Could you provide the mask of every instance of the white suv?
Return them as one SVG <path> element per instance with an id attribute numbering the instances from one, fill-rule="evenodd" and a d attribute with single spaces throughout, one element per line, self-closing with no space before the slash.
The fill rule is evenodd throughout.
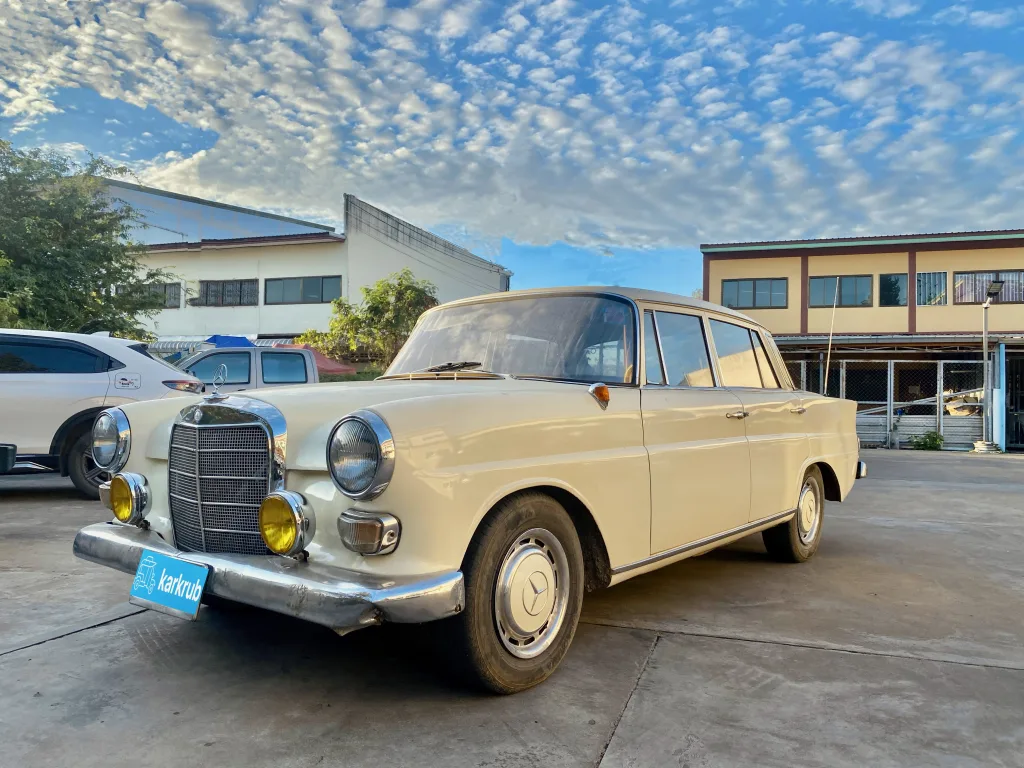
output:
<path id="1" fill-rule="evenodd" d="M 70 477 L 79 491 L 91 498 L 99 498 L 98 485 L 106 478 L 91 456 L 91 429 L 96 415 L 105 408 L 132 402 L 200 392 L 204 386 L 197 378 L 150 356 L 144 343 L 106 336 L 26 330 L 0 329 L 0 445 L 15 446 L 13 471 L 51 470 Z"/>

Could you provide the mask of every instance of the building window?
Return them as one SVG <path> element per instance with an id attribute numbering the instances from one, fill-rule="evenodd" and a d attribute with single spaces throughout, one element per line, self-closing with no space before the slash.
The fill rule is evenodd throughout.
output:
<path id="1" fill-rule="evenodd" d="M 341 296 L 341 276 L 324 276 L 276 279 L 266 279 L 265 284 L 265 304 L 283 304 L 328 303 Z"/>
<path id="2" fill-rule="evenodd" d="M 784 278 L 769 278 L 765 279 L 750 279 L 722 280 L 722 304 L 727 307 L 740 309 L 763 308 L 783 308 L 787 307 L 788 280 Z"/>
<path id="3" fill-rule="evenodd" d="M 879 279 L 879 306 L 886 307 L 897 307 L 908 306 L 908 274 L 902 274 L 880 274 Z"/>
<path id="4" fill-rule="evenodd" d="M 190 303 L 196 306 L 256 306 L 258 302 L 258 280 L 254 279 L 245 280 L 201 281 L 200 286 L 199 296 Z"/>
<path id="5" fill-rule="evenodd" d="M 163 307 L 167 309 L 175 309 L 180 308 L 181 298 L 181 287 L 180 283 L 168 283 L 164 284 L 150 284 L 148 287 L 149 291 L 163 298 Z"/>
<path id="6" fill-rule="evenodd" d="M 872 276 L 868 275 L 812 277 L 809 280 L 809 307 L 832 307 L 834 303 L 843 307 L 869 307 L 873 305 L 872 294 Z M 837 283 L 839 294 L 836 302 L 836 293 Z"/>
<path id="7" fill-rule="evenodd" d="M 947 301 L 946 272 L 917 272 L 916 300 L 917 306 L 945 305 Z"/>
<path id="8" fill-rule="evenodd" d="M 954 304 L 982 304 L 986 299 L 989 285 L 996 280 L 1000 280 L 1004 283 L 998 296 L 993 299 L 993 303 L 1024 303 L 1024 272 L 1015 270 L 999 272 L 954 272 Z"/>

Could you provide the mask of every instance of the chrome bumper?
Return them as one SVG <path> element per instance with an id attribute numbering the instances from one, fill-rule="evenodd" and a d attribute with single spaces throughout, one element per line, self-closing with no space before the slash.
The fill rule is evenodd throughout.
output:
<path id="1" fill-rule="evenodd" d="M 463 574 L 457 571 L 418 578 L 390 579 L 283 557 L 181 552 L 168 544 L 155 532 L 113 523 L 99 523 L 80 529 L 72 546 L 75 556 L 132 574 L 136 571 L 143 548 L 211 566 L 205 592 L 227 599 L 266 609 L 326 626 L 341 633 L 387 621 L 401 623 L 418 623 L 444 618 L 461 612 L 465 603 Z"/>
<path id="2" fill-rule="evenodd" d="M 855 479 L 860 479 L 868 477 L 868 469 L 866 463 L 863 461 L 858 461 L 856 469 Z"/>

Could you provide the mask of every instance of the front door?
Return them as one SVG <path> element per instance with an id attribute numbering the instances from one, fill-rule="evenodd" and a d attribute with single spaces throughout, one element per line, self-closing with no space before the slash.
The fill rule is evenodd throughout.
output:
<path id="1" fill-rule="evenodd" d="M 650 550 L 654 555 L 740 526 L 749 521 L 750 467 L 740 399 L 730 391 L 716 387 L 701 316 L 660 310 L 645 312 L 646 382 L 641 391 L 644 437 L 650 460 L 652 517 Z M 657 353 L 659 337 L 662 354 Z"/>
<path id="2" fill-rule="evenodd" d="M 1006 379 L 1005 384 L 1006 400 L 1006 448 L 1010 450 L 1024 450 L 1024 355 L 1006 355 Z"/>
<path id="3" fill-rule="evenodd" d="M 745 415 L 744 422 L 750 455 L 750 522 L 795 509 L 801 478 L 800 472 L 808 455 L 809 446 L 801 398 L 795 391 L 781 389 L 780 379 L 771 363 L 761 335 L 757 330 L 720 320 L 710 320 L 710 326 L 723 381 L 742 402 Z"/>

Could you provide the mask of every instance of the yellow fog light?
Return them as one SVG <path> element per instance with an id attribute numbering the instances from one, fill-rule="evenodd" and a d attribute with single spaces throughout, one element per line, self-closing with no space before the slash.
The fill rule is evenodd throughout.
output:
<path id="1" fill-rule="evenodd" d="M 315 534 L 315 519 L 304 498 L 298 493 L 290 491 L 275 491 L 268 495 L 260 507 L 258 518 L 261 535 L 268 548 L 273 552 L 280 555 L 293 555 L 303 551 Z"/>
<path id="2" fill-rule="evenodd" d="M 145 477 L 132 473 L 119 473 L 114 476 L 110 482 L 109 495 L 109 505 L 116 519 L 121 523 L 138 525 L 142 523 L 149 498 L 148 489 Z"/>

